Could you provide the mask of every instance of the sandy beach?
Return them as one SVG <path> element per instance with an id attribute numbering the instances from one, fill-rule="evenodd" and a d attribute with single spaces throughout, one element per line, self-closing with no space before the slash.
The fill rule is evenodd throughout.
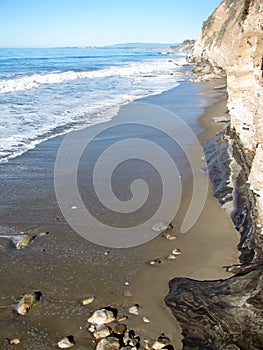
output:
<path id="1" fill-rule="evenodd" d="M 221 208 L 218 202 L 213 196 L 213 190 L 210 184 L 203 212 L 195 224 L 187 233 L 180 233 L 179 228 L 190 202 L 192 182 L 188 167 L 179 153 L 174 155 L 182 175 L 183 197 L 174 221 L 177 227 L 170 232 L 178 238 L 171 241 L 160 235 L 147 243 L 132 248 L 117 249 L 100 246 L 84 239 L 71 228 L 63 217 L 57 203 L 54 187 L 54 169 L 57 152 L 63 139 L 62 135 L 43 143 L 32 150 L 0 166 L 0 188 L 2 199 L 0 217 L 0 235 L 13 235 L 22 231 L 33 234 L 49 231 L 48 235 L 33 241 L 31 245 L 22 250 L 15 250 L 8 239 L 0 238 L 0 277 L 1 281 L 0 328 L 0 338 L 1 350 L 10 348 L 5 338 L 18 338 L 22 341 L 18 349 L 48 349 L 55 348 L 58 340 L 70 334 L 74 335 L 77 350 L 92 349 L 96 346 L 87 328 L 87 320 L 93 311 L 102 307 L 111 306 L 119 310 L 119 316 L 130 316 L 125 322 L 129 329 L 133 329 L 144 339 L 155 339 L 162 333 L 169 337 L 175 349 L 181 349 L 181 336 L 179 327 L 163 300 L 167 293 L 169 280 L 175 277 L 187 277 L 202 280 L 223 278 L 231 276 L 221 266 L 237 263 L 239 254 L 236 248 L 239 241 L 239 237 L 228 214 Z M 197 84 L 185 81 L 180 86 L 161 94 L 145 98 L 139 101 L 163 107 L 183 118 L 192 129 L 202 144 L 222 128 L 222 124 L 215 123 L 211 117 L 224 115 L 226 111 L 226 95 L 224 91 L 213 87 L 221 85 L 220 81 Z M 41 301 L 24 317 L 13 312 L 14 307 L 25 293 L 39 291 L 43 294 Z M 116 180 L 121 198 L 125 198 L 125 182 L 123 178 L 133 178 L 137 175 L 138 163 L 132 163 L 123 168 Z M 122 123 L 133 116 L 123 107 L 113 120 Z M 139 304 L 139 316 L 129 315 L 127 309 L 135 303 Z M 158 206 L 158 198 L 153 197 L 151 203 L 145 210 L 145 215 Z M 106 138 L 93 145 L 95 154 L 101 145 L 105 148 L 110 141 Z M 183 252 L 173 260 L 168 259 L 170 252 L 177 247 Z M 81 300 L 93 295 L 97 298 L 89 306 L 83 306 Z M 81 186 L 87 179 L 84 166 L 82 173 L 80 168 L 79 178 Z M 111 136 L 111 141 L 125 136 L 122 129 Z M 147 262 L 157 258 L 162 262 L 157 266 L 150 266 Z M 89 188 L 83 185 L 83 197 L 89 200 Z M 152 178 L 153 170 L 146 168 L 142 173 Z M 201 167 L 197 170 L 200 177 L 208 177 Z M 196 158 L 195 148 L 189 150 L 189 157 Z M 157 188 L 155 177 L 153 176 L 152 190 Z M 129 221 L 130 226 L 137 220 L 136 216 Z M 156 134 L 148 135 L 149 139 L 155 140 Z M 142 321 L 143 316 L 150 320 L 149 324 Z M 105 220 L 110 223 L 113 217 L 107 216 Z M 128 290 L 132 294 L 128 297 L 123 296 Z M 169 142 L 163 142 L 169 149 Z M 96 234 L 96 227 L 90 227 Z M 196 164 L 202 164 L 199 158 Z"/>

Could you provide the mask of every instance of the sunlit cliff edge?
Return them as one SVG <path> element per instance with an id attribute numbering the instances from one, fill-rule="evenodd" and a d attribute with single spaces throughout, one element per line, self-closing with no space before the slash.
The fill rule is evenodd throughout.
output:
<path id="1" fill-rule="evenodd" d="M 206 68 L 207 72 L 206 76 L 212 78 L 215 76 L 226 75 L 228 96 L 228 107 L 231 118 L 231 128 L 235 130 L 243 146 L 245 153 L 250 153 L 253 158 L 251 169 L 248 180 L 251 188 L 255 194 L 258 208 L 258 220 L 263 225 L 263 81 L 261 68 L 261 61 L 263 53 L 263 4 L 262 0 L 224 0 L 212 14 L 203 24 L 202 31 L 195 45 L 193 56 L 196 63 L 196 67 L 197 71 Z"/>

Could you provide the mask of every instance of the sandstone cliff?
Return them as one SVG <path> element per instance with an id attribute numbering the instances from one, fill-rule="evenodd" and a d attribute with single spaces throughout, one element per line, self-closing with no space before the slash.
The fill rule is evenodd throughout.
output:
<path id="1" fill-rule="evenodd" d="M 206 145 L 205 150 L 211 180 L 214 185 L 214 193 L 224 208 L 232 208 L 232 218 L 236 228 L 240 234 L 240 264 L 227 267 L 227 271 L 237 274 L 229 279 L 216 281 L 198 281 L 182 278 L 176 278 L 169 282 L 169 292 L 165 300 L 182 328 L 184 350 L 196 349 L 213 350 L 259 350 L 263 349 L 263 313 L 262 309 L 263 297 L 263 132 L 263 73 L 261 69 L 263 50 L 263 0 L 224 0 L 208 19 L 203 24 L 202 32 L 195 45 L 191 59 L 194 64 L 193 72 L 198 80 L 206 80 L 224 76 L 227 80 L 228 106 L 231 124 Z"/>
<path id="2" fill-rule="evenodd" d="M 202 32 L 195 45 L 194 52 L 195 61 L 204 66 L 209 66 L 211 74 L 225 74 L 227 79 L 227 86 L 229 98 L 228 102 L 228 106 L 231 118 L 231 126 L 236 132 L 240 139 L 246 153 L 250 152 L 253 158 L 249 180 L 251 189 L 255 192 L 258 209 L 258 220 L 263 225 L 263 81 L 261 67 L 261 61 L 263 53 L 263 4 L 262 0 L 225 0 L 220 5 L 207 20 L 203 23 Z"/>

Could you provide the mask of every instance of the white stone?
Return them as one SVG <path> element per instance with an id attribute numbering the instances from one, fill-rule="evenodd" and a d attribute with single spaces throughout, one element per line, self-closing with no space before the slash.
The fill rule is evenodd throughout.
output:
<path id="1" fill-rule="evenodd" d="M 102 310 L 96 310 L 88 320 L 88 322 L 99 325 L 106 324 L 111 322 L 115 320 L 115 317 L 112 311 L 104 309 L 100 309 Z"/>

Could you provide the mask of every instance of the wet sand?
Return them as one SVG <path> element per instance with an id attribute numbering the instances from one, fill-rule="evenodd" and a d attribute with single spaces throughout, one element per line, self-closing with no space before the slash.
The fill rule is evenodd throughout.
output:
<path id="1" fill-rule="evenodd" d="M 1 350 L 9 347 L 3 338 L 21 338 L 20 349 L 49 349 L 55 347 L 57 340 L 70 334 L 74 335 L 77 342 L 76 349 L 86 349 L 95 347 L 86 328 L 86 321 L 93 310 L 109 305 L 118 308 L 120 315 L 127 315 L 127 308 L 136 302 L 140 305 L 139 316 L 128 316 L 127 325 L 135 330 L 144 338 L 157 338 L 162 332 L 169 337 L 176 349 L 180 349 L 180 330 L 175 320 L 163 302 L 163 298 L 167 293 L 169 280 L 175 277 L 188 277 L 202 280 L 229 277 L 221 266 L 236 263 L 238 255 L 236 248 L 239 238 L 227 213 L 223 211 L 214 196 L 210 185 L 203 212 L 196 224 L 186 233 L 180 233 L 177 228 L 172 231 L 178 238 L 172 241 L 160 236 L 143 245 L 125 249 L 114 249 L 96 245 L 84 239 L 72 230 L 63 217 L 57 204 L 54 191 L 53 178 L 54 165 L 58 149 L 63 137 L 59 137 L 43 143 L 31 151 L 1 166 L 0 180 L 1 202 L 1 234 L 11 234 L 23 231 L 29 233 L 50 231 L 49 235 L 34 241 L 28 248 L 18 251 L 13 248 L 8 240 L 0 238 L 0 276 L 1 280 L 0 333 Z M 165 107 L 186 120 L 202 142 L 214 135 L 223 126 L 213 122 L 211 117 L 221 115 L 226 111 L 224 92 L 213 89 L 213 83 L 194 84 L 185 81 L 179 87 L 159 95 L 146 98 L 141 101 Z M 43 300 L 23 318 L 11 311 L 23 294 L 41 289 Z M 187 167 L 177 154 L 176 160 L 182 168 L 184 189 L 182 203 L 174 221 L 180 227 L 191 196 L 191 180 Z M 183 253 L 174 260 L 168 260 L 167 256 L 173 248 L 180 248 Z M 96 301 L 88 306 L 82 306 L 80 301 L 91 295 L 96 295 Z M 137 174 L 135 163 L 123 170 L 125 176 Z M 160 258 L 162 262 L 159 266 L 150 266 L 145 263 L 153 258 Z M 117 117 L 122 121 L 128 116 L 120 112 Z M 128 289 L 133 295 L 128 298 L 123 295 Z M 195 157 L 195 149 L 190 149 L 190 157 Z M 143 315 L 151 321 L 145 324 L 142 320 Z M 200 169 L 198 174 L 202 177 L 208 176 Z M 121 194 L 126 192 L 120 184 Z M 125 137 L 114 134 L 112 138 Z M 100 141 L 107 145 L 108 139 Z"/>

